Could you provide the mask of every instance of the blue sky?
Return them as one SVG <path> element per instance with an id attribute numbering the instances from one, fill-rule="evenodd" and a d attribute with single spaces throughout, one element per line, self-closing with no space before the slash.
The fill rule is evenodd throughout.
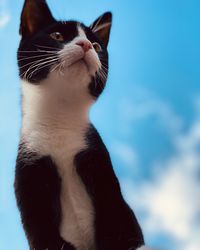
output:
<path id="1" fill-rule="evenodd" d="M 110 73 L 107 87 L 104 93 L 91 111 L 91 119 L 100 132 L 110 152 L 115 169 L 121 183 L 122 189 L 127 200 L 134 209 L 141 223 L 145 236 L 148 245 L 157 249 L 170 250 L 198 250 L 200 243 L 199 237 L 200 233 L 200 159 L 199 155 L 200 145 L 200 37 L 199 29 L 200 21 L 200 2 L 196 0 L 127 0 L 123 1 L 117 0 L 58 1 L 48 0 L 55 17 L 62 19 L 77 19 L 89 24 L 105 11 L 111 10 L 114 16 L 113 27 L 109 46 L 110 58 Z M 28 250 L 25 237 L 21 227 L 20 220 L 13 193 L 13 184 L 15 161 L 19 138 L 20 120 L 20 82 L 18 76 L 16 60 L 16 52 L 19 40 L 18 30 L 20 13 L 23 1 L 0 0 L 0 115 L 0 221 L 0 250 Z"/>

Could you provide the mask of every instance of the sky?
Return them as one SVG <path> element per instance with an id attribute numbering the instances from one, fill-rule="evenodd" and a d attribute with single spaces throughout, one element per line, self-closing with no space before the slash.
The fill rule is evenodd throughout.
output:
<path id="1" fill-rule="evenodd" d="M 134 210 L 142 227 L 146 241 L 146 245 L 156 250 L 199 250 L 200 242 L 200 104 L 200 5 L 200 0 L 123 0 L 97 0 L 75 1 L 61 0 L 47 0 L 55 17 L 59 19 L 77 19 L 89 25 L 105 11 L 113 11 L 113 26 L 109 45 L 110 63 L 110 70 L 107 86 L 103 94 L 91 110 L 91 120 L 99 131 L 110 152 L 115 171 L 120 181 L 124 196 L 129 204 Z M 20 38 L 18 34 L 20 13 L 24 1 L 0 0 L 0 250 L 26 250 L 28 247 L 20 221 L 19 213 L 16 206 L 13 188 L 14 173 L 19 137 L 21 119 L 20 100 L 20 85 L 16 60 L 16 52 Z"/>

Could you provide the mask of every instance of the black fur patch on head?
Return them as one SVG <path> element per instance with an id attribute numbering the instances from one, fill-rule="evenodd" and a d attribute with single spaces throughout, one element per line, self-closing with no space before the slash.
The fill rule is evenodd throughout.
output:
<path id="1" fill-rule="evenodd" d="M 37 33 L 29 37 L 22 38 L 18 51 L 18 62 L 20 77 L 23 79 L 27 80 L 32 83 L 38 83 L 42 80 L 46 78 L 49 73 L 51 66 L 59 62 L 59 58 L 57 52 L 63 48 L 64 44 L 72 40 L 78 35 L 77 22 L 73 21 L 63 22 L 59 22 L 55 21 L 55 22 L 37 32 Z M 63 36 L 64 40 L 63 42 L 59 42 L 51 38 L 50 35 L 54 32 L 60 32 Z"/>
<path id="2" fill-rule="evenodd" d="M 24 37 L 30 37 L 41 29 L 49 25 L 49 24 L 54 22 L 55 20 L 53 17 L 45 0 L 25 0 L 21 16 L 20 30 L 20 34 Z"/>
<path id="3" fill-rule="evenodd" d="M 90 29 L 98 36 L 102 43 L 103 43 L 104 47 L 107 47 L 108 45 L 110 34 L 110 32 L 112 24 L 112 14 L 111 12 L 107 12 L 103 14 L 90 25 Z"/>

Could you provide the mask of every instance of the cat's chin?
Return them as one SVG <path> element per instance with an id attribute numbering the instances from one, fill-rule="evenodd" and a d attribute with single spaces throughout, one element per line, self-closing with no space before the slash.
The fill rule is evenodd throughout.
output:
<path id="1" fill-rule="evenodd" d="M 84 59 L 85 58 L 83 58 L 79 60 L 74 64 L 78 63 L 77 64 L 81 66 L 79 67 L 83 67 L 87 69 L 88 71 L 89 69 L 89 67 L 87 63 Z"/>
<path id="2" fill-rule="evenodd" d="M 89 69 L 87 64 L 85 60 L 83 58 L 81 59 L 80 59 L 74 62 L 66 67 L 66 71 L 72 70 L 74 73 L 76 70 L 78 75 L 79 73 L 84 71 L 84 72 L 89 74 Z"/>
<path id="3" fill-rule="evenodd" d="M 84 58 L 82 58 L 79 60 L 73 63 L 66 68 L 76 68 L 78 72 L 77 72 L 79 75 L 80 70 L 83 71 L 90 76 L 95 76 L 96 70 L 89 64 L 91 63 L 88 63 L 87 59 L 83 57 Z"/>

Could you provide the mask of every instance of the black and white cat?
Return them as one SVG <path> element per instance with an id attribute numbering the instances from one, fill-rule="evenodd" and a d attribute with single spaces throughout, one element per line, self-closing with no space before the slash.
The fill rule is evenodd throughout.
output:
<path id="1" fill-rule="evenodd" d="M 135 215 L 123 199 L 118 181 L 113 170 L 109 154 L 100 136 L 89 120 L 89 109 L 104 89 L 108 72 L 108 55 L 107 48 L 112 20 L 112 16 L 109 12 L 104 14 L 89 27 L 79 22 L 73 21 L 55 21 L 45 1 L 41 0 L 26 0 L 22 11 L 20 33 L 22 37 L 18 52 L 18 62 L 20 75 L 22 82 L 22 106 L 23 116 L 20 143 L 16 169 L 15 187 L 17 202 L 21 215 L 22 221 L 31 250 L 132 250 L 136 249 L 144 244 L 143 236 Z"/>

